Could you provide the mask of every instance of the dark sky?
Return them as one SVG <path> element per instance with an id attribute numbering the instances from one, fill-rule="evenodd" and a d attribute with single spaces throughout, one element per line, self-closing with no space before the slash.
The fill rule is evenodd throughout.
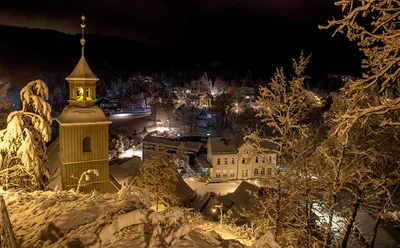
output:
<path id="1" fill-rule="evenodd" d="M 290 64 L 292 58 L 298 56 L 303 49 L 307 55 L 312 53 L 310 68 L 312 74 L 318 73 L 324 75 L 328 73 L 351 74 L 359 73 L 360 58 L 355 43 L 351 44 L 343 35 L 331 39 L 332 30 L 318 30 L 318 24 L 325 24 L 334 16 L 340 16 L 340 8 L 334 6 L 334 0 L 169 0 L 95 0 L 91 1 L 75 0 L 6 0 L 0 4 L 0 24 L 34 28 L 52 29 L 71 34 L 80 33 L 80 16 L 85 13 L 87 26 L 86 33 L 122 37 L 162 47 L 166 52 L 153 52 L 147 60 L 152 65 L 157 61 L 166 66 L 173 63 L 188 65 L 219 63 L 243 71 L 252 70 L 265 72 L 266 67 L 270 70 L 278 66 Z M 93 40 L 87 39 L 88 47 Z M 133 56 L 124 59 L 138 59 Z"/>
<path id="2" fill-rule="evenodd" d="M 323 23 L 334 15 L 337 9 L 333 4 L 334 0 L 199 0 L 195 1 L 189 0 L 99 0 L 93 1 L 71 0 L 16 0 L 12 1 L 2 1 L 0 8 L 0 24 L 37 28 L 53 29 L 68 33 L 79 33 L 79 16 L 84 13 L 87 18 L 87 32 L 97 34 L 119 36 L 150 43 L 172 44 L 194 42 L 207 39 L 218 40 L 233 39 L 239 36 L 251 34 L 255 31 L 268 33 L 268 26 L 278 26 L 284 21 L 291 23 L 305 23 L 316 28 L 317 24 Z"/>

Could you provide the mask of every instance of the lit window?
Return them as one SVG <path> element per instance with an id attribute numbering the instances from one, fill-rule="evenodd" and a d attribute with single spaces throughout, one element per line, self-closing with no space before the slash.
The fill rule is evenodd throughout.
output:
<path id="1" fill-rule="evenodd" d="M 254 176 L 258 176 L 258 169 L 254 169 Z"/>
<path id="2" fill-rule="evenodd" d="M 235 162 L 234 158 L 232 158 L 231 163 L 234 164 L 235 164 Z"/>
<path id="3" fill-rule="evenodd" d="M 216 170 L 216 176 L 218 179 L 221 175 L 220 174 L 220 170 Z"/>
<path id="4" fill-rule="evenodd" d="M 224 160 L 224 164 L 227 165 L 228 163 L 228 158 L 225 158 Z"/>
<path id="5" fill-rule="evenodd" d="M 217 165 L 220 165 L 220 158 L 217 158 Z"/>
<path id="6" fill-rule="evenodd" d="M 90 137 L 85 137 L 83 140 L 83 152 L 91 152 L 91 142 Z"/>
<path id="7" fill-rule="evenodd" d="M 269 168 L 267 170 L 267 175 L 272 175 L 272 170 L 273 169 Z"/>
<path id="8" fill-rule="evenodd" d="M 256 156 L 256 161 L 254 162 L 258 163 L 259 162 L 259 158 L 257 157 Z"/>
<path id="9" fill-rule="evenodd" d="M 261 176 L 264 176 L 265 174 L 265 168 L 262 168 L 261 171 Z"/>
<path id="10" fill-rule="evenodd" d="M 234 177 L 235 175 L 235 174 L 234 170 L 230 170 L 230 177 Z"/>
<path id="11" fill-rule="evenodd" d="M 223 170 L 223 177 L 227 177 L 228 175 L 228 171 L 227 170 Z"/>

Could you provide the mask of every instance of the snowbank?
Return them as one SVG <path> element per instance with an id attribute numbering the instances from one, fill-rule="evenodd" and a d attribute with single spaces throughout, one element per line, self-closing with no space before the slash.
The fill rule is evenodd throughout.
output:
<path id="1" fill-rule="evenodd" d="M 5 199 L 16 236 L 22 247 L 149 247 L 245 247 L 238 242 L 231 240 L 224 240 L 213 231 L 204 234 L 198 229 L 189 228 L 183 209 L 178 208 L 170 208 L 162 212 L 156 212 L 147 208 L 137 201 L 130 201 L 118 198 L 117 194 L 103 194 L 95 193 L 91 195 L 83 194 L 76 194 L 69 192 L 35 192 L 31 193 L 10 193 Z"/>

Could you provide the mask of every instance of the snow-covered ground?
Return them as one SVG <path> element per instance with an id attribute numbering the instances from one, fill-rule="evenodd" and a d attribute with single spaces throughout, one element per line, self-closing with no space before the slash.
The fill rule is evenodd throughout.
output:
<path id="1" fill-rule="evenodd" d="M 140 202 L 138 198 L 130 194 L 102 194 L 95 192 L 91 194 L 77 194 L 70 192 L 37 191 L 30 193 L 8 193 L 5 199 L 13 229 L 20 247 L 141 247 L 145 248 L 188 247 L 206 248 L 211 247 L 246 247 L 236 240 L 227 240 L 218 235 L 217 224 L 202 221 L 197 228 L 189 224 L 185 210 L 180 208 L 169 208 L 161 212 L 155 212 Z M 251 247 L 276 247 L 269 239 L 268 244 L 264 242 L 269 237 L 263 237 Z M 223 229 L 220 233 L 224 237 L 233 239 L 237 238 L 232 232 Z"/>
<path id="2" fill-rule="evenodd" d="M 204 182 L 199 182 L 197 181 L 193 178 L 186 178 L 185 181 L 193 190 L 197 191 L 197 193 L 203 195 L 207 192 L 215 192 L 216 194 L 225 195 L 225 194 L 234 192 L 238 186 L 239 186 L 242 181 L 241 180 L 229 181 L 230 182 L 212 183 L 207 184 Z"/>

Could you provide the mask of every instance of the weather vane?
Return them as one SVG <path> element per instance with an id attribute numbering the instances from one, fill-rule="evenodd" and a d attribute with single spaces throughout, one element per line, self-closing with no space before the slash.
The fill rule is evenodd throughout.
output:
<path id="1" fill-rule="evenodd" d="M 84 28 L 86 27 L 85 20 L 85 16 L 83 15 L 81 16 L 82 24 L 81 22 L 82 33 L 82 37 L 80 41 L 80 42 L 82 46 L 82 57 L 84 57 L 84 47 L 85 43 L 84 32 Z"/>

